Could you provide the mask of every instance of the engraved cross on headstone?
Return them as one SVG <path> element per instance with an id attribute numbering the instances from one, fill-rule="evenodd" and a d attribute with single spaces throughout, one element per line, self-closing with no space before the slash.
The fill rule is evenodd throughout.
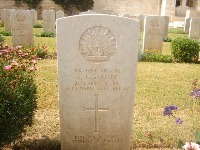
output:
<path id="1" fill-rule="evenodd" d="M 84 108 L 84 111 L 94 111 L 95 113 L 95 127 L 94 132 L 98 132 L 98 112 L 101 111 L 109 111 L 109 108 L 99 108 L 98 103 L 99 98 L 99 94 L 95 94 L 95 108 Z"/>

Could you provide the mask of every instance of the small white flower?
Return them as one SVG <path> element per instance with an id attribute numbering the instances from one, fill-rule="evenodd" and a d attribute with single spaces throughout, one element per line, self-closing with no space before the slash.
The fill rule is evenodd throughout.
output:
<path id="1" fill-rule="evenodd" d="M 198 144 L 191 142 L 190 143 L 186 142 L 186 143 L 183 147 L 183 149 L 188 150 L 200 150 L 200 146 Z"/>

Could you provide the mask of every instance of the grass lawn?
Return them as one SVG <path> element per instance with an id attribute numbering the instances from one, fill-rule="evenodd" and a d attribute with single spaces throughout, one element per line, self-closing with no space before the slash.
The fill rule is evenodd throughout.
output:
<path id="1" fill-rule="evenodd" d="M 171 149 L 176 146 L 180 138 L 185 142 L 188 141 L 194 141 L 195 133 L 196 131 L 200 131 L 200 114 L 200 105 L 196 105 L 193 108 L 193 99 L 189 95 L 191 88 L 191 81 L 195 79 L 200 79 L 200 64 L 170 63 L 160 63 L 138 62 L 137 73 L 137 85 L 135 102 L 134 107 L 134 118 L 132 134 L 132 148 L 135 149 L 158 148 L 163 149 Z M 38 108 L 35 115 L 35 121 L 32 127 L 27 128 L 27 132 L 23 137 L 22 141 L 14 147 L 17 149 L 33 149 L 37 150 L 41 149 L 56 150 L 60 150 L 60 134 L 59 121 L 58 102 L 57 79 L 57 60 L 53 59 L 45 59 L 38 62 L 39 69 L 36 73 L 36 82 L 38 86 Z M 182 125 L 176 125 L 173 117 L 163 116 L 164 107 L 169 105 L 176 105 L 181 108 L 174 115 L 181 118 L 185 121 Z M 49 52 L 54 52 L 56 48 L 56 42 L 55 38 L 49 38 L 35 37 L 35 47 L 39 42 L 41 46 L 44 44 L 49 47 Z M 170 43 L 164 43 L 163 53 L 170 54 Z M 187 34 L 178 34 L 168 33 L 170 38 L 174 39 L 180 36 L 187 36 Z M 11 44 L 11 37 L 5 37 L 6 39 L 5 43 Z M 43 31 L 40 29 L 34 29 L 34 33 L 39 33 Z M 0 27 L 0 31 L 4 30 Z"/>

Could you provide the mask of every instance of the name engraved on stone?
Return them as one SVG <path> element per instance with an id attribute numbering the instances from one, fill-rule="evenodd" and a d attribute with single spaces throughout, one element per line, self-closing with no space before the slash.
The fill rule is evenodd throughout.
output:
<path id="1" fill-rule="evenodd" d="M 85 31 L 82 35 L 79 42 L 79 46 L 80 52 L 85 59 L 93 63 L 102 63 L 107 61 L 113 56 L 116 51 L 116 46 L 117 46 L 115 37 L 114 36 L 112 32 L 108 29 L 104 27 L 98 26 L 94 26 Z"/>
<path id="2" fill-rule="evenodd" d="M 95 94 L 95 108 L 84 108 L 84 111 L 94 111 L 95 113 L 95 120 L 94 125 L 95 123 L 94 132 L 98 132 L 98 112 L 101 111 L 109 111 L 109 108 L 99 108 L 98 104 L 99 98 L 99 94 Z"/>

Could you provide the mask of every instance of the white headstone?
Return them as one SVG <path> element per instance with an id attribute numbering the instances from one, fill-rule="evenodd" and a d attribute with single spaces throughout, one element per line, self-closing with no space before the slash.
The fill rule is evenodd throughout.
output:
<path id="1" fill-rule="evenodd" d="M 139 22 L 135 20 L 116 16 L 99 14 L 94 15 L 83 15 L 64 18 L 57 20 L 57 38 L 58 60 L 59 101 L 61 133 L 61 144 L 62 150 L 118 150 L 129 150 L 132 130 L 132 125 L 134 100 L 136 79 L 136 71 L 138 50 L 139 28 Z"/>
<path id="2" fill-rule="evenodd" d="M 143 53 L 144 51 L 144 50 L 162 52 L 163 39 L 164 35 L 165 27 L 165 17 L 157 16 L 146 16 L 145 18 L 143 40 Z"/>
<path id="3" fill-rule="evenodd" d="M 55 16 L 55 11 L 53 10 L 45 10 L 42 12 L 43 22 L 43 31 L 46 32 L 54 32 L 55 34 L 55 19 L 56 21 Z"/>
<path id="4" fill-rule="evenodd" d="M 32 46 L 34 45 L 33 40 L 33 31 L 32 16 L 31 12 L 27 10 L 15 10 L 11 11 L 11 22 L 12 34 L 12 38 L 13 46 L 23 45 Z"/>
<path id="5" fill-rule="evenodd" d="M 37 17 L 37 11 L 36 11 L 33 9 L 29 10 L 31 11 L 32 17 L 33 25 L 37 24 L 37 20 L 38 22 Z"/>
<path id="6" fill-rule="evenodd" d="M 10 32 L 11 30 L 11 26 L 10 13 L 12 10 L 10 9 L 3 9 L 1 14 L 2 16 L 2 20 L 4 24 L 5 30 L 6 31 Z"/>
<path id="7" fill-rule="evenodd" d="M 192 18 L 190 22 L 189 37 L 189 38 L 194 39 L 200 39 L 200 19 L 194 18 Z"/>
<path id="8" fill-rule="evenodd" d="M 190 23 L 191 18 L 185 18 L 184 32 L 187 33 L 189 33 Z"/>
<path id="9" fill-rule="evenodd" d="M 142 14 L 139 15 L 135 18 L 140 21 L 140 30 L 143 31 L 144 29 L 144 22 L 145 16 Z"/>
<path id="10" fill-rule="evenodd" d="M 167 16 L 163 16 L 165 19 L 165 23 L 164 36 L 167 36 L 168 34 L 169 21 L 169 17 Z"/>
<path id="11" fill-rule="evenodd" d="M 60 10 L 59 9 L 56 13 L 56 19 L 58 19 L 64 17 L 64 12 Z"/>

